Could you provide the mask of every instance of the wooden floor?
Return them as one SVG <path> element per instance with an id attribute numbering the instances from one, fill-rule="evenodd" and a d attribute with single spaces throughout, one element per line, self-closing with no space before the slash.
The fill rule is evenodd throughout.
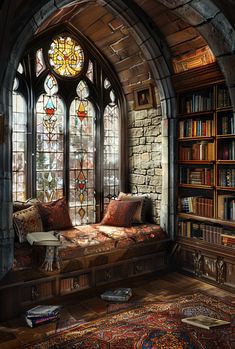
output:
<path id="1" fill-rule="evenodd" d="M 184 275 L 174 272 L 160 277 L 152 276 L 121 283 L 123 287 L 132 287 L 133 291 L 133 301 L 163 301 L 169 299 L 176 299 L 182 295 L 191 294 L 200 291 L 206 292 L 207 294 L 219 296 L 223 298 L 231 297 L 235 299 L 235 295 L 210 285 Z M 33 340 L 39 340 L 49 334 L 55 333 L 56 327 L 56 323 L 52 323 L 40 326 L 32 329 L 27 326 L 24 319 L 24 313 L 22 316 L 5 323 L 0 323 L 0 349 L 17 349 L 23 344 L 29 343 Z M 107 306 L 105 302 L 100 299 L 100 293 L 84 298 L 78 293 L 72 297 L 63 300 L 63 311 L 65 323 L 74 319 L 78 321 L 82 319 L 86 321 L 90 321 L 105 316 L 107 312 Z"/>

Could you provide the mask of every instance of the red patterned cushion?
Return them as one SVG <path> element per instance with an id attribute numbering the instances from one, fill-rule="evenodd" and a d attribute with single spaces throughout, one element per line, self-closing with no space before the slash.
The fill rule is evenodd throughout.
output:
<path id="1" fill-rule="evenodd" d="M 68 228 L 72 227 L 72 223 L 69 215 L 68 206 L 65 198 L 63 198 L 47 203 L 39 203 L 37 204 L 38 208 L 43 224 L 44 230 L 46 231 L 55 230 L 59 230 Z"/>
<path id="2" fill-rule="evenodd" d="M 147 197 L 144 195 L 139 195 L 127 194 L 123 192 L 120 192 L 118 198 L 118 200 L 125 201 L 140 201 L 140 205 L 137 208 L 133 218 L 133 223 L 140 224 L 144 223 L 146 219 L 145 220 L 146 210 L 146 205 Z"/>
<path id="3" fill-rule="evenodd" d="M 126 227 L 130 227 L 132 224 L 134 215 L 138 206 L 140 205 L 140 201 L 129 201 L 111 200 L 109 203 L 107 210 L 103 219 L 101 223 L 103 225 L 119 226 Z"/>
<path id="4" fill-rule="evenodd" d="M 43 228 L 42 221 L 36 206 L 34 204 L 33 206 L 15 213 L 13 215 L 13 222 L 15 229 L 15 231 L 19 238 L 19 242 L 21 243 L 25 241 L 27 241 L 26 235 L 31 232 L 36 232 L 43 231 Z"/>

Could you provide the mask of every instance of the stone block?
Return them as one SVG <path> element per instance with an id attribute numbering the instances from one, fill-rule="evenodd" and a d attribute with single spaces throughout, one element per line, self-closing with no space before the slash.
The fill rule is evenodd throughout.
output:
<path id="1" fill-rule="evenodd" d="M 130 135 L 132 138 L 136 137 L 140 137 L 144 136 L 144 129 L 142 128 L 132 128 L 130 131 Z"/>

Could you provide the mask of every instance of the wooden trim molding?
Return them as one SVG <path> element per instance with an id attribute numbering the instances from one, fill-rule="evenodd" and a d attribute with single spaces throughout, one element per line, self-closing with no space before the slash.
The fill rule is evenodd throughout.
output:
<path id="1" fill-rule="evenodd" d="M 214 84 L 217 82 L 224 81 L 224 78 L 222 73 L 217 63 L 215 62 L 205 66 L 186 71 L 181 73 L 175 74 L 172 76 L 173 84 L 177 93 L 180 92 L 184 91 L 188 89 L 193 89 L 207 85 Z"/>

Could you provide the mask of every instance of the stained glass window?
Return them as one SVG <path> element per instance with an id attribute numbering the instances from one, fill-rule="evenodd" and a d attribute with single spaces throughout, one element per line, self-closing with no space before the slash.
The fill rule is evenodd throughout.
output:
<path id="1" fill-rule="evenodd" d="M 69 35 L 64 34 L 57 37 L 39 40 L 32 50 L 28 49 L 20 67 L 17 71 L 13 89 L 13 174 L 13 200 L 24 200 L 32 197 L 36 197 L 45 203 L 65 196 L 68 202 L 72 224 L 77 225 L 98 222 L 102 217 L 104 207 L 111 198 L 117 197 L 120 189 L 120 169 L 119 124 L 120 114 L 116 98 L 118 79 L 114 88 L 108 77 L 110 73 L 114 82 L 114 73 L 110 68 L 100 63 L 101 56 L 97 61 L 91 44 L 88 51 L 80 46 L 79 42 Z M 23 72 L 23 67 L 29 67 Z"/>
<path id="2" fill-rule="evenodd" d="M 36 63 L 35 61 L 36 67 L 36 76 L 38 77 L 46 68 L 46 66 L 44 60 L 43 53 L 43 49 L 41 48 L 37 50 L 36 55 Z"/>
<path id="3" fill-rule="evenodd" d="M 119 188 L 119 151 L 120 153 L 119 144 L 119 110 L 115 102 L 115 96 L 113 90 L 110 93 L 110 102 L 105 109 L 104 114 L 104 169 L 104 204 L 107 205 L 111 198 L 115 198 L 118 196 Z"/>
<path id="4" fill-rule="evenodd" d="M 49 59 L 50 63 L 55 72 L 61 76 L 69 77 L 73 77 L 79 74 L 83 67 L 84 63 L 84 54 L 83 50 L 79 44 L 75 40 L 68 36 L 65 37 L 61 36 L 54 39 L 50 46 L 49 53 L 48 51 Z"/>
<path id="5" fill-rule="evenodd" d="M 14 91 L 13 96 L 13 141 L 12 145 L 13 157 L 12 176 L 13 194 L 13 201 L 22 201 L 26 200 L 26 143 L 27 121 L 26 104 L 25 100 L 22 95 Z M 17 79 L 14 84 L 15 88 L 17 88 Z"/>
<path id="6" fill-rule="evenodd" d="M 108 79 L 106 78 L 104 81 L 104 85 L 105 89 L 108 89 L 111 85 Z"/>
<path id="7" fill-rule="evenodd" d="M 23 74 L 24 70 L 22 65 L 23 64 L 19 63 L 17 70 L 20 74 Z"/>
<path id="8" fill-rule="evenodd" d="M 77 225 L 85 223 L 95 223 L 95 198 L 94 194 L 95 178 L 95 165 L 94 161 L 95 147 L 95 123 L 94 125 L 95 115 L 92 103 L 88 101 L 89 91 L 87 85 L 84 81 L 80 81 L 77 87 L 77 94 L 79 96 L 75 98 L 70 107 L 70 167 L 70 212 L 73 222 Z"/>
<path id="9" fill-rule="evenodd" d="M 64 106 L 61 98 L 57 95 L 58 87 L 56 80 L 53 75 L 47 75 L 44 85 L 46 93 L 39 97 L 36 108 L 37 112 L 36 137 L 37 142 L 36 145 L 36 169 L 37 197 L 42 201 L 49 201 L 54 200 L 63 196 L 64 178 L 63 180 L 64 158 Z"/>
<path id="10" fill-rule="evenodd" d="M 93 82 L 94 75 L 92 74 L 94 73 L 93 68 L 93 64 L 90 60 L 88 66 L 88 67 L 86 75 L 91 82 Z"/>

